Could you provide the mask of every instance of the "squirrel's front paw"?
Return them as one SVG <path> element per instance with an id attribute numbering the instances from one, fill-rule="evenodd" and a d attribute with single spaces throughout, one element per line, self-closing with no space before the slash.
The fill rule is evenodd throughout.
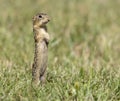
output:
<path id="1" fill-rule="evenodd" d="M 48 36 L 50 35 L 46 35 L 46 37 L 44 39 L 47 44 L 49 44 L 50 37 Z"/>

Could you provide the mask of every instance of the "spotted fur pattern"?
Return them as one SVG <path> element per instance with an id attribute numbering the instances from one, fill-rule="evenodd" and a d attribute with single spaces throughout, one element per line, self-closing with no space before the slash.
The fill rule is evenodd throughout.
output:
<path id="1" fill-rule="evenodd" d="M 34 61 L 32 68 L 32 81 L 35 85 L 39 85 L 41 83 L 42 85 L 45 81 L 46 76 L 46 72 L 48 57 L 48 49 L 49 37 L 49 33 L 48 35 L 46 25 L 49 20 L 48 16 L 46 14 L 42 13 L 38 14 L 33 17 L 33 30 L 34 34 L 35 46 Z"/>

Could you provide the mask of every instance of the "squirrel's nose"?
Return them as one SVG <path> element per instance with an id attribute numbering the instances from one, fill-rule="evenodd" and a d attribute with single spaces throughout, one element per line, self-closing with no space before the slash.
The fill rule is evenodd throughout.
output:
<path id="1" fill-rule="evenodd" d="M 48 19 L 48 23 L 50 20 L 51 19 Z"/>

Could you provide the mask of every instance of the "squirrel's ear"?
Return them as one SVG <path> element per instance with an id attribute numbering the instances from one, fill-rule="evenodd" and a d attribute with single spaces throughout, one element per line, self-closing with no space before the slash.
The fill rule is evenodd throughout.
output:
<path id="1" fill-rule="evenodd" d="M 33 16 L 32 18 L 33 22 L 35 19 Z"/>
<path id="2" fill-rule="evenodd" d="M 33 16 L 32 20 L 34 21 L 36 18 L 36 16 Z"/>

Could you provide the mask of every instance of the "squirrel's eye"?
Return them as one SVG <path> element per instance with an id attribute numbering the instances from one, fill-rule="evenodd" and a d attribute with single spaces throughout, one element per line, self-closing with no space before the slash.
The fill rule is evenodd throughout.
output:
<path id="1" fill-rule="evenodd" d="M 39 18 L 42 18 L 41 14 L 40 16 L 39 14 Z"/>

